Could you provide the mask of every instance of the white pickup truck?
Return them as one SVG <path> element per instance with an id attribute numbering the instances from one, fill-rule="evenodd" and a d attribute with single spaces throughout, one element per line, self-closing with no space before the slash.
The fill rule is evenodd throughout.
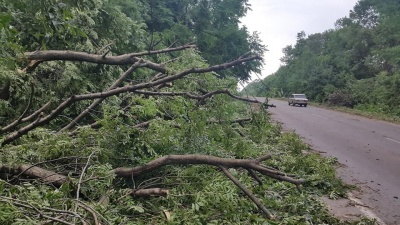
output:
<path id="1" fill-rule="evenodd" d="M 293 106 L 297 104 L 298 105 L 307 107 L 308 101 L 308 99 L 307 99 L 305 94 L 293 94 L 289 97 L 288 101 L 288 105 L 293 105 Z"/>

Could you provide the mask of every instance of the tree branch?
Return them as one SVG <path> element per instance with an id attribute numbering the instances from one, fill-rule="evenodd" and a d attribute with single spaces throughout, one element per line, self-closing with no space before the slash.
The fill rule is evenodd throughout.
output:
<path id="1" fill-rule="evenodd" d="M 250 170 L 247 170 L 250 176 L 260 185 L 264 184 L 263 183 L 262 181 L 257 175 L 254 171 L 249 169 Z"/>
<path id="2" fill-rule="evenodd" d="M 261 203 L 259 199 L 253 195 L 251 191 L 247 189 L 244 185 L 240 183 L 240 181 L 235 178 L 227 169 L 227 168 L 220 166 L 221 169 L 224 174 L 237 186 L 251 199 L 264 214 L 268 219 L 273 219 L 274 217 L 265 206 Z"/>
<path id="3" fill-rule="evenodd" d="M 149 162 L 144 165 L 131 168 L 124 167 L 116 168 L 112 171 L 119 177 L 133 177 L 145 174 L 164 166 L 169 165 L 192 165 L 197 164 L 217 166 L 222 166 L 228 168 L 239 168 L 250 169 L 278 180 L 285 181 L 297 185 L 301 184 L 306 181 L 302 179 L 296 179 L 289 177 L 284 173 L 280 172 L 280 171 L 265 167 L 259 164 L 261 159 L 265 160 L 269 157 L 261 157 L 257 159 L 237 159 L 223 158 L 211 156 L 203 155 L 167 155 Z"/>
<path id="4" fill-rule="evenodd" d="M 35 119 L 46 109 L 49 107 L 51 102 L 49 102 L 47 103 L 39 109 L 33 113 L 31 115 L 20 120 L 18 119 L 13 122 L 10 124 L 0 129 L 0 134 L 4 133 L 5 132 L 9 131 L 13 129 L 21 123 L 27 122 Z"/>
<path id="5" fill-rule="evenodd" d="M 67 176 L 62 175 L 36 166 L 34 166 L 27 164 L 23 164 L 15 166 L 14 167 L 9 165 L 4 164 L 0 164 L 0 172 L 9 173 L 7 174 L 15 175 L 22 174 L 20 175 L 28 176 L 34 178 L 41 179 L 42 181 L 43 182 L 47 184 L 51 184 L 57 187 L 61 186 L 61 185 L 67 181 Z"/>
<path id="6" fill-rule="evenodd" d="M 141 60 L 139 57 L 141 56 L 158 54 L 176 51 L 178 51 L 189 48 L 195 48 L 195 45 L 184 45 L 174 48 L 170 48 L 159 50 L 127 54 L 116 56 L 105 56 L 102 54 L 91 54 L 83 52 L 69 51 L 50 50 L 44 51 L 26 52 L 25 55 L 26 59 L 31 60 L 37 60 L 41 62 L 46 61 L 54 61 L 58 60 L 73 61 L 81 61 L 95 63 L 99 64 L 120 65 L 124 65 L 133 64 Z M 165 68 L 161 65 L 145 60 L 144 61 L 148 68 L 161 72 L 165 72 Z"/>

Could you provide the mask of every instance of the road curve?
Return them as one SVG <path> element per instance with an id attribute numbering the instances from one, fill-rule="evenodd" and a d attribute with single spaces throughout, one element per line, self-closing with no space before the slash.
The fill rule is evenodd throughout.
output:
<path id="1" fill-rule="evenodd" d="M 278 107 L 268 109 L 272 114 L 272 118 L 276 121 L 282 122 L 284 129 L 293 130 L 305 139 L 310 144 L 312 148 L 322 153 L 322 155 L 336 157 L 343 166 L 338 169 L 338 175 L 347 183 L 356 185 L 362 189 L 361 194 L 357 197 L 373 211 L 380 218 L 388 225 L 400 225 L 400 125 L 374 120 L 339 112 L 311 106 L 305 107 L 293 106 L 289 106 L 286 101 L 274 100 L 268 101 Z M 260 101 L 264 101 L 266 98 L 256 98 Z"/>

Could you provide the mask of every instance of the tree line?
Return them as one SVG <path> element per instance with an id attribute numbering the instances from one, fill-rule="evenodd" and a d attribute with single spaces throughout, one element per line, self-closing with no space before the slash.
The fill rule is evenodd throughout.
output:
<path id="1" fill-rule="evenodd" d="M 337 106 L 354 107 L 358 109 L 396 116 L 400 116 L 400 66 L 400 41 L 399 37 L 400 33 L 400 17 L 397 12 L 400 8 L 400 2 L 393 0 L 378 1 L 374 0 L 360 0 L 350 12 L 349 16 L 336 20 L 335 28 L 321 33 L 307 35 L 303 32 L 298 32 L 296 44 L 287 46 L 283 50 L 284 55 L 281 59 L 282 65 L 277 72 L 267 77 L 261 82 L 253 82 L 246 88 L 255 95 L 285 97 L 292 93 L 305 93 L 313 101 Z"/>

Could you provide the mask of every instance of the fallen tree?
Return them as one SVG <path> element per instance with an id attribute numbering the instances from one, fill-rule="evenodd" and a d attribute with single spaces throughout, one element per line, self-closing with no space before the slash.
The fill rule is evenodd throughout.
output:
<path id="1" fill-rule="evenodd" d="M 77 93 L 58 102 L 47 102 L 35 110 L 33 105 L 34 87 L 32 86 L 29 102 L 22 114 L 0 129 L 2 135 L 1 146 L 11 150 L 26 147 L 26 139 L 37 136 L 37 128 L 51 128 L 53 133 L 47 134 L 50 142 L 70 143 L 69 151 L 75 148 L 77 142 L 101 138 L 92 132 L 88 137 L 79 137 L 85 129 L 100 130 L 105 125 L 106 133 L 120 133 L 111 126 L 124 126 L 125 132 L 144 133 L 152 128 L 152 124 L 162 123 L 170 121 L 169 126 L 185 132 L 200 123 L 204 123 L 204 127 L 211 126 L 229 127 L 242 137 L 247 136 L 235 125 L 239 124 L 242 129 L 246 129 L 245 123 L 261 123 L 249 118 L 207 117 L 194 123 L 190 113 L 200 113 L 208 108 L 218 96 L 225 96 L 236 101 L 260 104 L 260 107 L 266 107 L 256 100 L 235 95 L 232 88 L 204 85 L 206 81 L 201 75 L 218 80 L 213 73 L 229 68 L 236 67 L 248 62 L 261 59 L 258 55 L 247 54 L 231 62 L 218 65 L 186 68 L 177 71 L 169 69 L 167 63 L 157 63 L 141 57 L 192 49 L 194 45 L 185 45 L 179 47 L 147 52 L 127 54 L 119 56 L 95 55 L 82 52 L 62 51 L 39 51 L 26 53 L 27 67 L 18 72 L 30 74 L 41 68 L 41 64 L 51 61 L 73 61 L 89 63 L 130 66 L 102 92 Z M 26 181 L 37 182 L 51 186 L 57 189 L 63 189 L 66 185 L 73 189 L 68 191 L 74 194 L 74 206 L 67 210 L 34 206 L 29 202 L 0 197 L 0 201 L 29 210 L 34 215 L 38 215 L 51 221 L 66 224 L 76 223 L 77 219 L 85 222 L 81 212 L 90 213 L 93 224 L 100 224 L 100 220 L 109 223 L 106 219 L 101 218 L 102 214 L 84 203 L 85 199 L 103 204 L 107 198 L 103 196 L 91 197 L 85 184 L 92 181 L 105 179 L 107 178 L 91 174 L 85 178 L 96 154 L 92 152 L 89 157 L 71 156 L 67 153 L 61 152 L 66 157 L 52 156 L 49 160 L 38 162 L 33 160 L 29 163 L 0 163 L 0 177 L 10 185 L 17 185 Z M 274 156 L 269 154 L 251 159 L 241 159 L 198 154 L 174 154 L 164 155 L 162 150 L 159 155 L 143 164 L 135 162 L 133 167 L 126 166 L 130 163 L 124 163 L 125 167 L 113 166 L 107 173 L 114 177 L 125 179 L 127 183 L 139 177 L 146 177 L 163 170 L 166 166 L 179 166 L 201 165 L 214 167 L 230 180 L 254 203 L 266 218 L 271 219 L 275 217 L 251 191 L 231 173 L 229 169 L 247 172 L 251 178 L 259 184 L 264 185 L 260 175 L 292 184 L 299 189 L 306 181 L 293 174 L 289 174 L 261 164 Z M 182 105 L 186 108 L 183 115 L 171 113 L 164 109 L 163 113 L 157 112 L 149 119 L 141 119 L 129 110 L 141 107 L 135 100 L 145 101 L 151 97 L 155 99 L 167 99 L 166 102 L 176 99 L 186 99 Z M 101 120 L 86 119 L 108 99 L 113 97 L 121 99 L 117 110 L 125 114 L 116 113 L 105 122 Z M 158 187 L 134 187 L 124 194 L 135 197 L 168 196 L 171 192 L 162 185 Z M 84 110 L 75 115 L 68 115 L 72 119 L 65 125 L 56 120 L 75 105 L 86 101 Z M 141 69 L 149 70 L 146 79 L 136 83 L 127 81 L 132 74 L 139 73 Z M 107 128 L 112 121 L 134 117 L 134 123 L 112 125 Z M 192 89 L 180 81 L 194 78 L 197 89 Z M 124 99 L 118 96 L 135 96 L 137 97 L 124 103 Z M 47 146 L 45 138 L 40 138 L 39 145 Z M 106 117 L 104 111 L 97 115 Z M 186 143 L 196 142 L 198 137 Z M 192 136 L 193 132 L 182 136 Z M 137 136 L 127 138 L 135 140 Z M 186 105 L 192 103 L 191 108 Z M 55 137 L 55 142 L 50 140 Z M 99 166 L 100 163 L 92 163 Z"/>

